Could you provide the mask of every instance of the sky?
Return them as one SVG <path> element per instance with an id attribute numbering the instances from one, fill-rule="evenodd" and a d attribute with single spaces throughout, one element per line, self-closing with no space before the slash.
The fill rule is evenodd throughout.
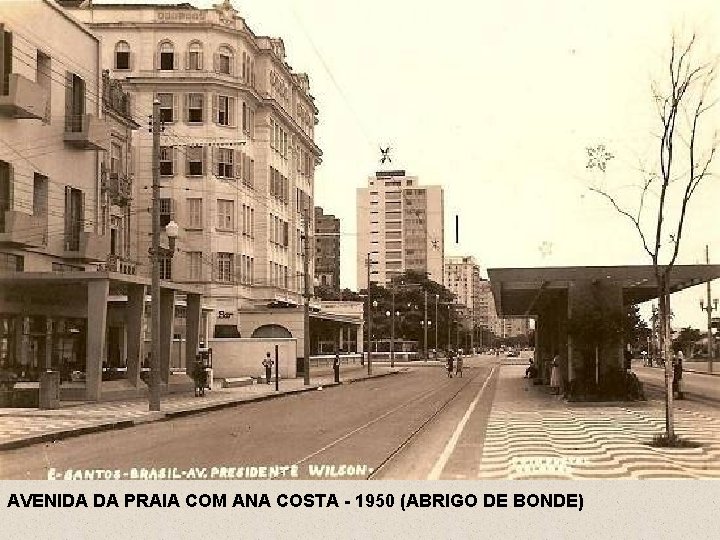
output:
<path id="1" fill-rule="evenodd" d="M 651 93 L 651 81 L 663 80 L 672 32 L 684 39 L 694 31 L 698 36 L 698 59 L 712 60 L 720 50 L 720 4 L 715 0 L 604 0 L 600 2 L 573 0 L 528 0 L 480 1 L 368 0 L 354 2 L 327 0 L 232 0 L 255 34 L 283 37 L 288 61 L 296 72 L 307 72 L 320 114 L 315 138 L 324 154 L 315 179 L 316 204 L 341 219 L 341 282 L 344 287 L 356 288 L 356 229 L 355 188 L 367 186 L 367 178 L 378 168 L 379 145 L 391 145 L 393 165 L 419 177 L 421 184 L 443 184 L 445 199 L 445 254 L 473 255 L 483 268 L 583 265 L 649 264 L 633 224 L 588 187 L 600 185 L 633 211 L 637 208 L 640 169 L 657 170 L 658 124 Z M 720 198 L 718 179 L 710 177 L 697 191 L 690 208 L 678 263 L 705 263 L 705 244 L 709 245 L 711 263 L 720 263 L 720 232 L 715 225 L 715 209 Z M 706 327 L 706 316 L 698 305 L 706 290 L 703 285 L 673 296 L 674 327 Z M 587 147 L 602 144 L 613 154 L 605 173 L 586 169 Z M 713 110 L 707 124 L 714 129 L 720 125 L 718 110 Z M 459 242 L 455 244 L 454 217 L 459 215 Z M 198 7 L 209 7 L 213 1 L 191 0 Z M 714 286 L 720 298 L 720 281 Z M 640 309 L 647 316 L 649 304 Z"/>

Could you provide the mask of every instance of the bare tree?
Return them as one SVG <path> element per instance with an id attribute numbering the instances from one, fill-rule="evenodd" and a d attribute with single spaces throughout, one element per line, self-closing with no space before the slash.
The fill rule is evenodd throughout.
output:
<path id="1" fill-rule="evenodd" d="M 712 175 L 711 167 L 718 145 L 717 130 L 710 134 L 703 129 L 708 112 L 716 105 L 717 98 L 712 95 L 718 60 L 698 61 L 693 57 L 698 47 L 694 33 L 683 46 L 673 34 L 665 75 L 661 81 L 654 82 L 651 87 L 660 126 L 657 164 L 651 171 L 643 170 L 639 198 L 634 212 L 623 207 L 618 199 L 603 188 L 591 186 L 590 190 L 607 199 L 617 212 L 629 219 L 639 236 L 644 250 L 652 261 L 659 300 L 660 341 L 665 360 L 666 414 L 666 438 L 672 443 L 675 439 L 673 420 L 672 364 L 671 357 L 669 288 L 672 271 L 678 255 L 690 201 L 703 180 Z M 589 161 L 586 168 L 597 168 L 604 173 L 606 162 L 614 157 L 602 146 L 588 149 Z"/>

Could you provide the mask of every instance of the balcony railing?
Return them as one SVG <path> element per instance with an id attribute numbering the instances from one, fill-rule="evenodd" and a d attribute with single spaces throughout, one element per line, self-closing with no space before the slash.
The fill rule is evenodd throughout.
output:
<path id="1" fill-rule="evenodd" d="M 105 70 L 103 74 L 102 89 L 103 105 L 107 108 L 119 114 L 128 119 L 132 119 L 130 94 L 124 91 L 119 81 L 110 79 L 109 71 Z"/>
<path id="2" fill-rule="evenodd" d="M 120 206 L 126 206 L 132 198 L 132 178 L 123 174 L 111 172 L 103 175 L 103 187 L 107 192 L 110 199 L 111 203 Z"/>
<path id="3" fill-rule="evenodd" d="M 77 148 L 91 150 L 104 150 L 109 144 L 110 134 L 108 125 L 104 120 L 90 114 L 74 114 L 70 113 L 66 114 L 64 139 L 66 143 Z"/>
<path id="4" fill-rule="evenodd" d="M 40 247 L 47 245 L 48 233 L 48 223 L 47 216 L 36 216 L 13 210 L 6 210 L 0 223 L 0 244 L 10 244 L 29 247 Z"/>
<path id="5" fill-rule="evenodd" d="M 138 267 L 138 263 L 117 255 L 110 254 L 107 258 L 105 266 L 105 270 L 111 272 L 115 272 L 127 275 L 137 275 Z"/>
<path id="6" fill-rule="evenodd" d="M 10 74 L 8 82 L 7 92 L 0 96 L 0 116 L 4 116 L 19 119 L 42 119 L 45 117 L 49 100 L 49 94 L 47 90 L 37 83 L 26 78 L 18 74 Z"/>
<path id="7" fill-rule="evenodd" d="M 92 261 L 105 261 L 110 251 L 110 239 L 109 235 L 100 235 L 90 232 L 80 231 L 78 235 L 72 234 L 66 241 L 64 257 L 75 260 Z"/>

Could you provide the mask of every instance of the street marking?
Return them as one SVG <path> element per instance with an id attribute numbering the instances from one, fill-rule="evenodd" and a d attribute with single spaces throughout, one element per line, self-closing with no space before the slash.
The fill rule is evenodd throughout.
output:
<path id="1" fill-rule="evenodd" d="M 490 373 L 462 418 L 459 422 L 434 467 L 428 476 L 427 480 L 438 480 L 449 459 L 470 416 L 474 410 L 483 392 L 494 374 L 496 367 L 493 367 Z"/>

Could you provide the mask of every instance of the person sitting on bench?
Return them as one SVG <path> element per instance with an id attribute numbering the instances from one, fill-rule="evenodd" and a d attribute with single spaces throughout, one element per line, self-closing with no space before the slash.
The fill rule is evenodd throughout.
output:
<path id="1" fill-rule="evenodd" d="M 533 379 L 537 377 L 537 368 L 534 363 L 532 357 L 529 361 L 530 364 L 526 370 L 525 374 L 525 378 Z"/>

